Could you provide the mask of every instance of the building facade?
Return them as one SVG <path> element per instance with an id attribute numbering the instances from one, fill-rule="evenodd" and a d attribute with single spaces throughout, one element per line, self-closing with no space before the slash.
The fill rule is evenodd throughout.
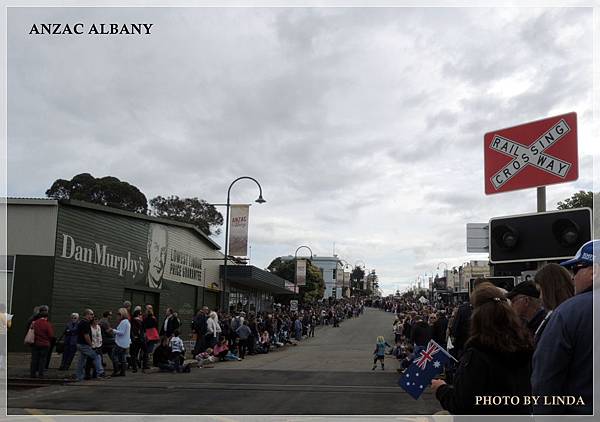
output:
<path id="1" fill-rule="evenodd" d="M 41 199 L 8 199 L 7 204 L 7 267 L 4 273 L 7 280 L 9 312 L 15 315 L 9 338 L 9 350 L 21 349 L 27 321 L 34 306 L 45 304 L 50 307 L 50 317 L 59 336 L 72 311 L 81 313 L 85 308 L 92 308 L 98 316 L 108 309 L 114 313 L 127 299 L 135 305 L 153 304 L 157 318 L 162 318 L 167 307 L 176 310 L 182 322 L 182 336 L 188 335 L 192 318 L 199 307 L 207 306 L 211 309 L 229 310 L 232 282 L 224 285 L 220 273 L 224 258 L 219 245 L 194 226 L 187 224 L 78 201 L 61 201 Z M 259 283 L 248 285 L 242 281 L 234 286 L 236 297 L 243 297 L 253 302 L 255 311 L 268 304 L 273 288 Z"/>

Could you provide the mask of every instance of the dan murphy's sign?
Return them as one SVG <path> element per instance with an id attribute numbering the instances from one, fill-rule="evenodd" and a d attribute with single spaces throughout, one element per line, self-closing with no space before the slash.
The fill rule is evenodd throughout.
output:
<path id="1" fill-rule="evenodd" d="M 80 277 L 100 280 L 107 279 L 122 279 L 125 283 L 159 289 L 167 287 L 169 282 L 185 283 L 197 285 L 202 285 L 204 272 L 202 255 L 204 250 L 201 241 L 188 229 L 141 220 L 125 219 L 121 217 L 91 214 L 84 226 L 68 218 L 59 224 L 57 236 L 57 265 L 69 274 L 77 273 Z"/>

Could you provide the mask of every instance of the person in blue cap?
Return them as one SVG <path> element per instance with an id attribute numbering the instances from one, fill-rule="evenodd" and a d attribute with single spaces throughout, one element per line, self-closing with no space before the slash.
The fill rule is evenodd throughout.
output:
<path id="1" fill-rule="evenodd" d="M 554 310 L 540 339 L 533 356 L 533 370 L 531 379 L 533 396 L 541 396 L 534 408 L 535 414 L 592 414 L 593 370 L 593 287 L 594 270 L 600 270 L 600 259 L 598 255 L 600 251 L 600 240 L 594 240 L 586 243 L 579 249 L 574 258 L 560 264 L 572 272 L 576 295 L 562 303 Z"/>

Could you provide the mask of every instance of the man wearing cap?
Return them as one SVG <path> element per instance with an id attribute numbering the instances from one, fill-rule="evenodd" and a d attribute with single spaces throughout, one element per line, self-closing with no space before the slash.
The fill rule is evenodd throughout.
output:
<path id="1" fill-rule="evenodd" d="M 520 283 L 512 290 L 505 297 L 511 301 L 511 305 L 518 315 L 524 322 L 532 337 L 532 339 L 537 329 L 544 319 L 547 312 L 543 309 L 539 291 L 533 281 L 525 281 Z"/>
<path id="2" fill-rule="evenodd" d="M 592 414 L 593 368 L 593 291 L 593 272 L 600 270 L 598 254 L 600 246 L 600 240 L 594 240 L 583 245 L 573 259 L 560 263 L 572 271 L 575 288 L 575 296 L 562 303 L 554 310 L 540 339 L 533 356 L 532 394 L 542 397 L 534 409 L 535 414 Z M 571 405 L 549 405 L 557 397 L 573 396 L 576 401 Z"/>

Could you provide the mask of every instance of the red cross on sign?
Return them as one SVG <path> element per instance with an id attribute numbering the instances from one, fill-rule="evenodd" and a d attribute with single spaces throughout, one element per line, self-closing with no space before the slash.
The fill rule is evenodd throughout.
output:
<path id="1" fill-rule="evenodd" d="M 577 123 L 576 112 L 566 114 L 486 133 L 484 139 L 485 194 L 492 194 L 577 180 L 578 176 Z"/>

